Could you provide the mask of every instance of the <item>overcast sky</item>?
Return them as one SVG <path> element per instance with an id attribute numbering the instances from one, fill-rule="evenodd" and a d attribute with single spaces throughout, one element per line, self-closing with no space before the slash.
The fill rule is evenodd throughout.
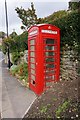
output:
<path id="1" fill-rule="evenodd" d="M 16 34 L 21 34 L 23 32 L 20 28 L 21 24 L 22 25 L 21 21 L 18 17 L 18 15 L 15 10 L 16 7 L 21 7 L 21 6 L 26 9 L 30 8 L 30 3 L 33 2 L 34 4 L 35 10 L 36 8 L 36 13 L 38 17 L 38 18 L 43 17 L 45 17 L 55 12 L 55 11 L 62 10 L 67 10 L 68 8 L 68 2 L 71 0 L 6 0 L 7 4 L 8 16 L 9 32 L 9 34 L 13 32 L 13 29 L 16 29 L 14 30 L 18 33 Z M 6 22 L 5 17 L 5 0 L 0 0 L 0 31 L 4 31 L 6 34 L 6 24 L 5 20 Z"/>

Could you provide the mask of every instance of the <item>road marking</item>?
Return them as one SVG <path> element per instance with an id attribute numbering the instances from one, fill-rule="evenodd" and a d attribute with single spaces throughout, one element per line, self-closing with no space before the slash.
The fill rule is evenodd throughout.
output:
<path id="1" fill-rule="evenodd" d="M 37 98 L 36 96 L 35 98 L 29 106 L 28 108 L 22 117 L 23 119 L 24 117 L 28 112 L 34 102 Z"/>
<path id="2" fill-rule="evenodd" d="M 0 60 L 1 63 L 5 58 L 2 58 L 4 59 Z"/>

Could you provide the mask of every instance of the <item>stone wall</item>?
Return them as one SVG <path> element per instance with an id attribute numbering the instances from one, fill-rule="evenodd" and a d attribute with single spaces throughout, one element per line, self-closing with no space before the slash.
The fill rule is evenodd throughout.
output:
<path id="1" fill-rule="evenodd" d="M 77 79 L 78 75 L 77 71 L 78 67 L 77 69 L 78 63 L 77 59 L 74 58 L 74 51 L 72 51 L 66 50 L 68 51 L 64 51 L 64 53 L 61 59 L 61 64 L 60 68 L 61 78 L 63 80 L 70 80 Z"/>

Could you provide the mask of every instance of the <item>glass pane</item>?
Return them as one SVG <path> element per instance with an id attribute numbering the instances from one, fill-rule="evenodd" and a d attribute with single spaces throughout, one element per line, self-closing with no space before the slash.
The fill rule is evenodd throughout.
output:
<path id="1" fill-rule="evenodd" d="M 56 66 L 53 64 L 46 64 L 46 68 L 54 68 Z"/>
<path id="2" fill-rule="evenodd" d="M 35 52 L 30 52 L 30 56 L 32 57 L 35 57 Z"/>
<path id="3" fill-rule="evenodd" d="M 46 87 L 52 86 L 52 82 L 46 82 Z"/>
<path id="4" fill-rule="evenodd" d="M 54 80 L 54 75 L 50 75 L 52 76 L 46 76 L 46 80 Z"/>
<path id="5" fill-rule="evenodd" d="M 46 58 L 46 62 L 54 62 L 54 58 Z"/>
<path id="6" fill-rule="evenodd" d="M 33 51 L 35 50 L 35 46 L 30 46 L 30 50 Z"/>
<path id="7" fill-rule="evenodd" d="M 31 69 L 31 73 L 34 74 L 35 74 L 35 70 Z"/>
<path id="8" fill-rule="evenodd" d="M 31 79 L 34 80 L 35 80 L 35 76 L 33 75 L 31 75 Z"/>
<path id="9" fill-rule="evenodd" d="M 48 50 L 55 50 L 55 47 L 53 46 L 46 46 L 45 49 Z"/>
<path id="10" fill-rule="evenodd" d="M 30 40 L 30 45 L 35 45 L 35 40 Z"/>
<path id="11" fill-rule="evenodd" d="M 35 69 L 35 64 L 31 64 L 31 68 Z"/>
<path id="12" fill-rule="evenodd" d="M 45 52 L 46 56 L 54 56 L 56 54 L 53 52 Z"/>
<path id="13" fill-rule="evenodd" d="M 55 72 L 54 70 L 46 70 L 45 74 L 47 75 L 52 74 L 56 73 Z"/>
<path id="14" fill-rule="evenodd" d="M 46 40 L 46 44 L 54 44 L 54 41 L 56 40 L 48 38 Z"/>
<path id="15" fill-rule="evenodd" d="M 31 62 L 35 63 L 35 58 L 30 58 L 30 62 Z"/>

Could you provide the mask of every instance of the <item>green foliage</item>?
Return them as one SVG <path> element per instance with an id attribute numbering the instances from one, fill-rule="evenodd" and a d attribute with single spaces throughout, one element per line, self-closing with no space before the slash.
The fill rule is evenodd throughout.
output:
<path id="1" fill-rule="evenodd" d="M 75 10 L 80 8 L 80 0 L 79 2 L 75 2 L 71 1 L 69 3 L 69 9 L 71 10 Z"/>
<path id="2" fill-rule="evenodd" d="M 11 73 L 11 74 L 15 76 L 18 71 L 18 66 L 17 65 L 13 65 L 13 67 L 12 65 L 10 69 Z"/>
<path id="3" fill-rule="evenodd" d="M 66 16 L 62 18 L 61 18 L 58 20 L 53 22 L 54 25 L 58 26 L 61 30 L 61 43 L 62 45 L 69 44 L 67 45 L 71 46 L 73 45 L 74 47 L 74 41 L 77 42 L 78 42 L 78 36 L 80 28 L 78 22 L 79 24 L 79 19 L 80 17 L 78 12 L 72 12 L 70 13 Z"/>
<path id="4" fill-rule="evenodd" d="M 64 103 L 57 108 L 56 112 L 56 116 L 57 118 L 60 117 L 61 113 L 66 111 L 66 110 L 70 104 L 70 101 L 65 101 Z"/>
<path id="5" fill-rule="evenodd" d="M 13 37 L 17 36 L 17 34 L 14 30 L 10 35 L 11 38 L 15 38 Z"/>
<path id="6" fill-rule="evenodd" d="M 5 38 L 6 34 L 2 31 L 0 31 L 0 38 L 3 38 L 1 39 Z"/>
<path id="7" fill-rule="evenodd" d="M 20 64 L 16 66 L 17 65 L 13 65 L 10 69 L 11 74 L 14 75 L 18 75 L 20 80 L 23 80 L 24 79 L 26 83 L 28 79 L 28 68 L 27 63 L 23 62 L 25 63 Z"/>
<path id="8" fill-rule="evenodd" d="M 25 26 L 26 26 L 27 29 L 32 25 L 36 24 L 37 20 L 37 16 L 35 12 L 34 5 L 35 4 L 31 3 L 31 10 L 29 7 L 28 10 L 23 9 L 22 7 L 20 8 L 16 7 L 18 8 L 15 9 L 17 13 L 19 18 L 21 19 L 24 26 L 20 28 L 25 29 L 24 25 Z"/>
<path id="9" fill-rule="evenodd" d="M 6 54 L 8 46 L 11 47 L 8 45 L 12 45 L 12 40 L 8 37 L 9 38 L 4 38 L 2 42 L 2 50 L 4 54 Z"/>
<path id="10" fill-rule="evenodd" d="M 27 49 L 28 49 L 27 41 L 28 35 L 28 33 L 26 32 L 24 32 L 20 35 L 15 35 L 11 34 L 11 36 L 7 38 L 3 39 L 2 46 L 2 50 L 4 54 L 7 52 L 7 47 L 8 45 L 10 49 L 10 53 L 13 53 L 17 51 L 17 52 L 21 52 Z"/>
<path id="11" fill-rule="evenodd" d="M 19 71 L 18 72 L 20 76 L 23 76 L 28 77 L 28 68 L 27 63 L 24 63 L 19 66 Z"/>
<path id="12" fill-rule="evenodd" d="M 80 48 L 79 46 L 80 44 L 79 37 L 80 39 L 80 25 L 79 18 L 80 20 L 80 15 L 78 11 L 74 11 L 72 12 L 68 12 L 66 16 L 62 16 L 64 17 L 58 19 L 54 21 L 50 20 L 52 21 L 49 21 L 49 23 L 55 25 L 60 28 L 61 32 L 61 50 L 62 50 L 64 46 L 65 48 L 66 44 L 71 47 L 69 48 L 72 49 L 73 49 L 77 51 L 78 52 Z"/>
<path id="13" fill-rule="evenodd" d="M 46 113 L 49 108 L 51 105 L 52 104 L 47 104 L 46 106 L 42 106 L 40 110 L 40 113 Z"/>
<path id="14" fill-rule="evenodd" d="M 18 60 L 19 62 L 20 56 L 20 52 L 16 52 L 18 51 L 12 53 L 12 60 L 13 64 L 17 64 Z"/>
<path id="15" fill-rule="evenodd" d="M 28 35 L 28 33 L 27 32 L 23 32 L 22 34 L 15 37 L 14 36 L 13 42 L 14 40 L 14 44 L 13 51 L 18 50 L 20 52 L 24 51 L 24 50 L 28 49 L 27 41 L 28 37 L 27 39 Z"/>
<path id="16" fill-rule="evenodd" d="M 40 110 L 41 113 L 46 113 L 48 109 L 47 106 L 43 106 Z"/>
<path id="17" fill-rule="evenodd" d="M 53 22 L 58 19 L 62 18 L 62 17 L 67 15 L 68 14 L 67 11 L 63 10 L 62 10 L 55 12 L 49 16 L 44 18 L 44 19 L 41 20 L 46 23 Z"/>
<path id="18" fill-rule="evenodd" d="M 2 50 L 2 45 L 0 45 L 0 50 Z"/>

